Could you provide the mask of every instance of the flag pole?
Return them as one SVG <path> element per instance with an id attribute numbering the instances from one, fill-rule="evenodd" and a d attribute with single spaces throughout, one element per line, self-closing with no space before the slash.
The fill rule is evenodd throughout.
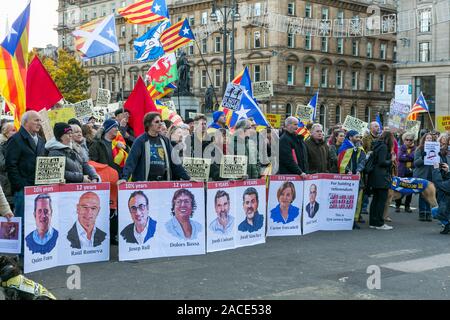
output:
<path id="1" fill-rule="evenodd" d="M 428 113 L 430 119 L 431 125 L 432 123 L 433 130 L 435 130 L 435 128 L 433 120 L 432 120 L 430 112 L 428 110 L 427 114 Z"/>

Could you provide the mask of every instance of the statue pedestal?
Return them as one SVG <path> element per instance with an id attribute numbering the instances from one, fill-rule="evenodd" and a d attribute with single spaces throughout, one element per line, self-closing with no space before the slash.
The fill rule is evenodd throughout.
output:
<path id="1" fill-rule="evenodd" d="M 172 97 L 172 101 L 174 102 L 176 109 L 180 116 L 182 116 L 185 121 L 189 116 L 189 112 L 195 113 L 199 113 L 201 112 L 199 100 L 193 96 L 180 96 L 179 99 L 176 93 Z"/>

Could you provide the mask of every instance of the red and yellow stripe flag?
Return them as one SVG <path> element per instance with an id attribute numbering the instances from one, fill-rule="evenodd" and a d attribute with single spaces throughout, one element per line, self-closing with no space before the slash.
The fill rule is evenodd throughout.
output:
<path id="1" fill-rule="evenodd" d="M 147 89 L 149 93 L 151 98 L 155 101 L 155 100 L 159 100 L 161 99 L 170 93 L 173 92 L 174 89 L 169 86 L 168 86 L 164 88 L 164 92 L 160 92 L 151 84 L 150 83 L 147 87 Z"/>
<path id="2" fill-rule="evenodd" d="M 128 153 L 117 145 L 119 142 L 126 146 L 126 144 L 125 140 L 119 131 L 116 136 L 112 141 L 112 154 L 114 163 L 118 165 L 122 168 L 124 167 L 128 156 Z"/>
<path id="3" fill-rule="evenodd" d="M 190 27 L 187 19 L 178 22 L 167 29 L 163 32 L 160 38 L 160 41 L 163 47 L 164 53 L 168 54 L 186 45 L 195 40 L 195 38 Z"/>
<path id="4" fill-rule="evenodd" d="M 169 18 L 169 14 L 165 0 L 142 0 L 122 8 L 118 9 L 118 13 L 129 23 L 134 24 L 148 24 L 164 20 Z"/>
<path id="5" fill-rule="evenodd" d="M 11 29 L 5 39 L 1 44 L 0 49 L 0 93 L 5 100 L 10 110 L 14 115 L 14 122 L 17 129 L 20 127 L 20 121 L 21 117 L 26 110 L 26 81 L 28 62 L 28 43 L 30 12 L 30 3 L 13 24 Z"/>

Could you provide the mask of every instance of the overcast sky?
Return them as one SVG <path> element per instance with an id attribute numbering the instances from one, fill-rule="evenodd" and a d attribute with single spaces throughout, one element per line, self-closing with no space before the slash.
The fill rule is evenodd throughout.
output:
<path id="1" fill-rule="evenodd" d="M 29 47 L 30 51 L 34 47 L 45 47 L 48 43 L 57 46 L 58 42 L 57 33 L 54 29 L 58 22 L 57 7 L 58 9 L 58 0 L 31 0 L 31 17 L 30 32 Z M 10 26 L 25 8 L 29 0 L 0 0 L 0 41 L 3 42 L 5 35 L 5 27 L 7 17 Z"/>

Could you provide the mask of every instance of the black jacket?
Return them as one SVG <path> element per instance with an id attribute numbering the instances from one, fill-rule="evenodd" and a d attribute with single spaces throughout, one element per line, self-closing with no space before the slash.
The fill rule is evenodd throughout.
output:
<path id="1" fill-rule="evenodd" d="M 37 146 L 29 133 L 22 127 L 21 127 L 17 134 L 13 135 L 8 142 L 6 152 L 6 170 L 14 192 L 23 190 L 24 186 L 33 186 L 35 181 L 36 161 L 37 156 L 46 156 L 45 143 L 43 139 L 39 137 Z"/>
<path id="2" fill-rule="evenodd" d="M 392 165 L 391 154 L 388 150 L 387 146 L 384 142 L 380 141 L 375 141 L 372 145 L 372 150 L 375 157 L 374 169 L 369 175 L 368 182 L 368 186 L 377 189 L 389 189 L 391 185 L 392 181 L 391 169 Z"/>
<path id="3" fill-rule="evenodd" d="M 122 168 L 114 162 L 112 155 L 112 147 L 109 151 L 103 140 L 103 129 L 99 129 L 99 130 L 94 138 L 92 143 L 89 147 L 89 159 L 99 163 L 106 164 L 116 170 L 120 176 L 122 172 Z M 130 150 L 126 150 L 127 152 Z"/>
<path id="4" fill-rule="evenodd" d="M 306 146 L 303 140 L 303 137 L 298 135 L 285 132 L 280 139 L 279 147 L 280 161 L 278 174 L 300 174 L 308 172 L 309 169 L 307 151 Z M 297 161 L 294 160 L 293 154 L 295 154 Z"/>
<path id="5" fill-rule="evenodd" d="M 76 222 L 69 231 L 67 235 L 67 238 L 71 244 L 71 248 L 80 249 L 81 249 L 81 243 L 77 233 Z M 106 233 L 98 228 L 97 227 L 94 237 L 93 246 L 96 247 L 102 244 L 106 237 Z"/>

